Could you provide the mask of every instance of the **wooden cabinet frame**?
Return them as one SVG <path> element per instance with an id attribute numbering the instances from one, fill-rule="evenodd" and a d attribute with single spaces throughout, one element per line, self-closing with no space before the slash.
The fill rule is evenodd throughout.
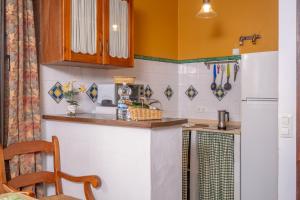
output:
<path id="1" fill-rule="evenodd" d="M 133 66 L 134 64 L 134 37 L 134 15 L 133 4 L 133 0 L 122 0 L 128 2 L 129 14 L 129 28 L 128 33 L 129 49 L 128 47 L 129 52 L 129 56 L 127 59 L 121 58 L 114 58 L 109 55 L 109 39 L 110 31 L 109 33 L 110 28 L 109 15 L 109 0 L 103 0 L 104 8 L 104 45 L 105 43 L 104 50 L 104 64 L 118 65 L 121 66 Z"/>
<path id="2" fill-rule="evenodd" d="M 54 65 L 62 65 L 88 67 L 103 68 L 109 69 L 112 68 L 129 67 L 133 67 L 134 63 L 134 33 L 133 0 L 126 0 L 129 4 L 129 29 L 128 36 L 129 46 L 129 58 L 127 59 L 112 58 L 109 54 L 109 0 L 97 0 L 97 38 L 96 55 L 91 55 L 71 52 L 71 0 L 43 0 L 40 4 L 40 57 L 41 64 Z"/>
<path id="3" fill-rule="evenodd" d="M 71 45 L 72 47 L 71 40 L 72 36 L 71 34 L 72 30 L 71 23 L 71 17 L 72 13 L 71 8 L 71 0 L 64 0 L 64 11 L 65 9 L 64 18 L 65 23 L 64 26 L 65 29 L 64 34 L 64 59 L 68 61 L 83 62 L 97 64 L 102 64 L 103 54 L 103 47 L 102 42 L 103 38 L 102 33 L 102 21 L 103 21 L 102 17 L 103 7 L 102 2 L 101 0 L 97 0 L 97 32 L 96 36 L 97 36 L 96 40 L 97 44 L 96 48 L 96 54 L 94 55 L 85 54 L 72 52 Z"/>

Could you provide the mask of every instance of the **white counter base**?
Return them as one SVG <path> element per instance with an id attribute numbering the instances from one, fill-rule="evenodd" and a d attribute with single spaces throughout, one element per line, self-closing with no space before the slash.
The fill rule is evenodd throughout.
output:
<path id="1" fill-rule="evenodd" d="M 60 144 L 62 171 L 76 176 L 96 174 L 102 179 L 102 184 L 101 188 L 94 190 L 95 198 L 103 200 L 181 200 L 182 196 L 181 186 L 182 182 L 182 128 L 178 126 L 174 127 L 160 128 L 154 129 L 118 127 L 53 121 L 43 121 L 43 131 L 46 140 L 50 140 L 53 135 L 58 137 Z M 64 193 L 84 200 L 83 186 L 63 181 L 63 187 Z M 52 158 L 47 157 L 45 164 L 46 169 L 52 171 L 53 169 L 53 163 Z M 54 189 L 49 187 L 47 195 L 54 194 Z"/>

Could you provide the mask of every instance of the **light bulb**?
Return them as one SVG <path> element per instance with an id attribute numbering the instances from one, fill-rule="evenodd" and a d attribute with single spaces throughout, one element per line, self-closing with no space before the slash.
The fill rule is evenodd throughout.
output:
<path id="1" fill-rule="evenodd" d="M 207 19 L 212 18 L 217 16 L 217 14 L 213 9 L 211 3 L 207 0 L 205 0 L 203 3 L 203 4 L 200 11 L 198 12 L 196 16 L 201 18 L 205 18 Z"/>
<path id="2" fill-rule="evenodd" d="M 212 7 L 210 3 L 204 3 L 203 6 L 203 10 L 205 13 L 209 13 L 211 11 Z"/>
<path id="3" fill-rule="evenodd" d="M 116 31 L 114 32 L 118 31 L 118 25 L 117 24 L 113 24 L 112 27 L 113 31 Z"/>

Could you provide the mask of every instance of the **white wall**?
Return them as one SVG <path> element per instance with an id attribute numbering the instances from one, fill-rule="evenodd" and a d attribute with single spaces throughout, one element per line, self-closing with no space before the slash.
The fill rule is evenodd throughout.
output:
<path id="1" fill-rule="evenodd" d="M 241 97 L 240 74 L 238 74 L 237 82 L 233 82 L 233 74 L 231 78 L 232 89 L 221 102 L 213 94 L 210 88 L 213 78 L 213 68 L 208 69 L 203 63 L 176 64 L 141 60 L 135 60 L 135 69 L 111 70 L 93 69 L 73 67 L 65 67 L 41 66 L 41 88 L 42 110 L 42 114 L 62 114 L 66 112 L 67 103 L 63 100 L 58 104 L 51 98 L 48 92 L 53 85 L 57 82 L 63 83 L 74 80 L 84 84 L 88 87 L 93 83 L 112 83 L 112 77 L 116 75 L 125 75 L 137 77 L 137 83 L 141 83 L 147 85 L 149 84 L 153 91 L 153 98 L 160 100 L 164 110 L 165 116 L 190 118 L 197 119 L 208 119 L 217 120 L 217 110 L 224 109 L 228 110 L 231 115 L 231 120 L 240 121 L 240 101 Z M 92 102 L 86 94 L 80 94 L 80 111 L 89 113 L 95 111 L 96 103 Z M 196 178 L 198 173 L 196 165 L 198 161 L 196 151 L 196 139 L 194 138 L 192 143 L 192 149 L 193 153 L 192 160 L 194 167 L 191 174 Z M 185 93 L 192 84 L 199 94 L 191 101 Z M 193 179 L 191 195 L 191 199 L 198 199 L 197 180 Z M 164 96 L 164 91 L 169 84 L 174 92 L 174 96 L 169 100 Z M 156 190 L 160 190 L 164 188 L 157 187 Z M 217 82 L 219 84 L 219 77 Z"/>
<path id="2" fill-rule="evenodd" d="M 51 66 L 41 66 L 41 87 L 42 113 L 47 114 L 64 114 L 67 106 L 65 100 L 58 104 L 49 96 L 48 92 L 53 85 L 57 82 L 63 83 L 74 80 L 84 84 L 88 87 L 93 83 L 112 83 L 112 77 L 118 75 L 127 75 L 137 77 L 137 83 L 145 84 L 145 86 L 149 84 L 153 91 L 153 98 L 158 99 L 162 104 L 165 116 L 170 117 L 179 117 L 199 119 L 210 119 L 217 120 L 217 110 L 225 109 L 230 112 L 232 121 L 240 121 L 240 74 L 235 84 L 233 81 L 233 74 L 231 78 L 232 89 L 225 97 L 222 101 L 217 100 L 210 89 L 213 78 L 212 67 L 209 71 L 203 63 L 195 63 L 176 65 L 178 64 L 141 60 L 137 59 L 135 62 L 135 69 L 112 70 L 94 69 L 62 66 L 57 67 Z M 95 110 L 96 104 L 92 102 L 86 94 L 81 94 L 80 99 L 80 111 L 89 113 Z M 198 91 L 198 95 L 191 101 L 184 92 L 192 85 Z M 173 97 L 169 100 L 165 97 L 164 92 L 169 84 L 174 92 Z"/>
<path id="3" fill-rule="evenodd" d="M 296 200 L 296 0 L 279 0 L 279 115 L 286 113 L 293 115 L 293 138 L 280 138 L 279 141 L 279 200 Z"/>
<path id="4" fill-rule="evenodd" d="M 94 174 L 99 176 L 102 180 L 101 188 L 93 189 L 95 199 L 112 200 L 180 200 L 182 196 L 181 187 L 182 165 L 181 167 L 182 153 L 182 128 L 177 126 L 172 127 L 152 129 L 96 125 L 90 124 L 72 123 L 52 121 L 44 121 L 43 126 L 45 133 L 44 138 L 50 140 L 53 135 L 57 136 L 60 142 L 61 156 L 61 165 L 62 171 L 77 176 L 81 176 Z M 75 184 L 64 180 L 63 184 L 64 194 L 84 200 L 83 185 L 79 184 Z M 53 169 L 53 156 L 48 156 L 46 160 L 46 169 L 52 171 Z M 48 195 L 54 195 L 54 187 L 48 188 Z"/>

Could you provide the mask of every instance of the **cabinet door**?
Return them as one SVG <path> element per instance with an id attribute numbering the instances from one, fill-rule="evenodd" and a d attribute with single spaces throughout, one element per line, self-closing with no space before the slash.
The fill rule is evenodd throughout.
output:
<path id="1" fill-rule="evenodd" d="M 104 64 L 107 64 L 121 66 L 133 66 L 134 60 L 133 30 L 133 0 L 104 0 L 104 41 L 105 45 L 104 58 Z"/>
<path id="2" fill-rule="evenodd" d="M 101 64 L 103 57 L 102 32 L 102 0 L 64 0 L 64 7 L 65 13 L 64 20 L 64 45 L 64 58 L 66 61 L 79 62 Z"/>

